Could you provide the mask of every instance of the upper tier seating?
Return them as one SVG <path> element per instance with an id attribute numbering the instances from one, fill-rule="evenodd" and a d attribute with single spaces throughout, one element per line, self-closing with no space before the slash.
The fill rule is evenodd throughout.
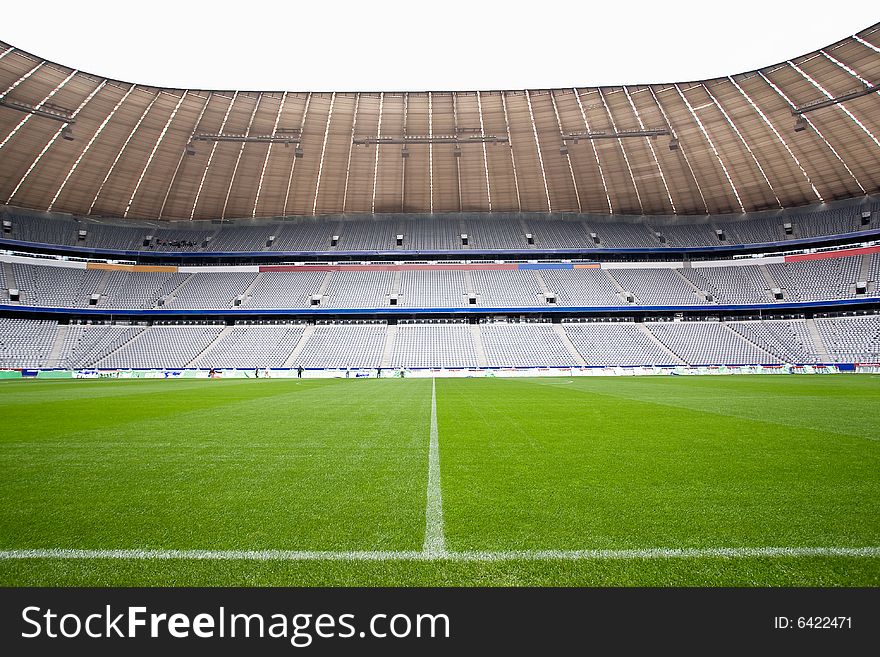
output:
<path id="1" fill-rule="evenodd" d="M 407 269 L 395 271 L 348 268 L 343 270 L 244 271 L 202 270 L 195 273 L 103 270 L 2 262 L 0 271 L 7 270 L 4 279 L 9 279 L 9 267 L 20 291 L 20 305 L 78 308 L 87 307 L 95 294 L 98 309 L 149 309 L 161 306 L 172 309 L 309 309 L 313 297 L 321 295 L 320 307 L 340 309 L 388 308 L 395 297 L 400 308 L 501 308 L 548 307 L 547 294 L 556 295 L 555 307 L 697 306 L 706 307 L 717 304 L 771 304 L 775 302 L 836 300 L 855 298 L 857 278 L 867 271 L 869 296 L 879 293 L 874 272 L 880 260 L 877 254 L 760 265 L 744 260 L 724 266 L 667 268 L 661 267 L 593 267 L 566 269 L 440 270 Z M 782 288 L 782 299 L 775 300 L 771 289 Z"/>
<path id="2" fill-rule="evenodd" d="M 0 237 L 13 240 L 90 248 L 155 252 L 277 252 L 392 251 L 526 249 L 615 249 L 717 246 L 774 242 L 849 233 L 879 227 L 874 217 L 864 226 L 859 219 L 863 206 L 857 201 L 826 210 L 813 207 L 781 212 L 738 216 L 722 215 L 711 217 L 609 217 L 605 215 L 478 213 L 430 215 L 382 215 L 336 216 L 214 222 L 131 222 L 77 219 L 64 215 L 43 215 L 15 208 L 2 209 L 3 217 L 13 222 L 11 232 Z M 461 234 L 468 234 L 468 246 L 462 245 Z M 401 247 L 396 245 L 396 235 L 404 235 Z M 334 235 L 340 237 L 335 247 L 330 241 Z M 533 244 L 527 243 L 526 234 L 533 234 Z M 722 230 L 726 240 L 720 240 L 717 231 Z M 658 240 L 657 233 L 664 235 L 665 243 Z M 783 224 L 792 224 L 788 234 Z M 267 245 L 270 236 L 276 236 L 271 245 Z M 590 235 L 595 232 L 598 244 Z"/>

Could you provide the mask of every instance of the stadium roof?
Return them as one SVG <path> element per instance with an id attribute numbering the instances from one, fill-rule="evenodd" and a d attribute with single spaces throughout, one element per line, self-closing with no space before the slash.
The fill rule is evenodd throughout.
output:
<path id="1" fill-rule="evenodd" d="M 648 85 L 476 92 L 278 92 L 185 90 L 132 84 L 70 69 L 0 42 L 0 203 L 76 214 L 132 218 L 211 219 L 312 214 L 487 211 L 695 214 L 736 212 L 792 207 L 880 191 L 880 32 L 879 24 L 823 49 L 764 69 L 705 81 Z M 365 140 L 393 142 L 367 145 L 353 143 Z"/>

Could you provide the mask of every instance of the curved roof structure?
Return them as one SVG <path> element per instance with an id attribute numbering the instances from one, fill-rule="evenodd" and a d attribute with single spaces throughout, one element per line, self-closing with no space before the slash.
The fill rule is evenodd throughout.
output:
<path id="1" fill-rule="evenodd" d="M 80 215 L 134 218 L 203 219 L 350 213 L 493 211 L 664 214 L 734 213 L 796 206 L 880 192 L 880 25 L 876 25 L 826 48 L 764 69 L 705 81 L 636 86 L 472 92 L 323 93 L 185 90 L 144 86 L 73 70 L 0 42 L 0 203 Z"/>

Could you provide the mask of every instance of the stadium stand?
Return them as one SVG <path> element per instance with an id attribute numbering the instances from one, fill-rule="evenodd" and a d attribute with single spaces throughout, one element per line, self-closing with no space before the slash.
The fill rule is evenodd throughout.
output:
<path id="1" fill-rule="evenodd" d="M 593 366 L 675 365 L 685 362 L 673 354 L 665 350 L 642 326 L 633 322 L 587 322 L 579 320 L 571 320 L 562 324 L 566 334 L 588 365 Z"/>
<path id="2" fill-rule="evenodd" d="M 696 305 L 708 303 L 704 297 L 700 295 L 681 277 L 673 269 L 630 269 L 617 268 L 608 270 L 609 274 L 615 279 L 623 290 L 632 294 L 641 305 Z"/>
<path id="3" fill-rule="evenodd" d="M 418 322 L 398 325 L 390 363 L 392 367 L 417 368 L 437 367 L 442 368 L 463 368 L 476 367 L 478 360 L 471 330 L 467 323 L 426 323 Z"/>
<path id="4" fill-rule="evenodd" d="M 380 321 L 254 323 L 246 321 L 228 327 L 221 323 L 191 323 L 187 325 L 61 324 L 48 320 L 0 318 L 0 366 L 9 368 L 63 367 L 70 368 L 262 368 L 266 367 L 347 368 L 375 368 L 383 366 L 383 355 L 388 354 L 387 368 L 472 368 L 480 365 L 477 341 L 483 347 L 488 367 L 573 367 L 774 364 L 809 364 L 827 362 L 825 351 L 837 363 L 880 362 L 880 314 L 802 319 L 646 322 L 570 319 L 556 325 L 540 321 L 489 321 L 476 324 L 445 320 L 409 320 L 392 327 Z M 822 344 L 817 344 L 808 324 L 814 320 Z M 56 358 L 50 355 L 60 333 L 64 335 Z M 290 358 L 298 346 L 303 347 L 295 360 Z M 565 345 L 568 340 L 583 362 Z"/>
<path id="5" fill-rule="evenodd" d="M 267 309 L 276 308 L 305 308 L 309 306 L 311 296 L 318 293 L 326 272 L 276 272 L 268 271 L 259 273 L 254 284 L 246 305 L 251 308 Z"/>
<path id="6" fill-rule="evenodd" d="M 20 306 L 83 308 L 90 305 L 110 309 L 228 309 L 238 306 L 255 309 L 303 309 L 311 306 L 313 296 L 321 296 L 320 306 L 338 309 L 379 309 L 393 305 L 412 308 L 531 308 L 548 306 L 547 297 L 555 295 L 555 307 L 681 306 L 695 308 L 723 304 L 765 304 L 855 299 L 858 281 L 869 283 L 862 296 L 877 295 L 878 254 L 834 256 L 833 252 L 823 259 L 790 261 L 749 259 L 702 266 L 663 266 L 661 262 L 636 268 L 608 264 L 531 266 L 523 269 L 457 265 L 463 269 L 424 266 L 391 270 L 385 265 L 349 267 L 287 268 L 257 271 L 258 267 L 201 267 L 196 271 L 113 270 L 72 268 L 72 263 L 57 260 L 51 266 L 36 258 L 20 258 L 10 263 L 0 254 L 0 270 L 11 271 L 21 293 Z M 781 297 L 774 297 L 774 288 L 782 289 Z"/>
<path id="7" fill-rule="evenodd" d="M 542 305 L 544 301 L 542 292 L 533 271 L 496 271 L 478 270 L 472 272 L 474 290 L 478 297 L 478 305 L 488 307 L 509 307 Z"/>
<path id="8" fill-rule="evenodd" d="M 305 328 L 305 324 L 263 325 L 241 324 L 231 328 L 206 350 L 195 365 L 208 366 L 214 365 L 229 368 L 254 368 L 281 367 L 301 338 Z"/>
<path id="9" fill-rule="evenodd" d="M 335 308 L 379 308 L 387 305 L 393 276 L 391 272 L 381 271 L 333 271 L 330 276 L 326 298 L 326 305 Z"/>
<path id="10" fill-rule="evenodd" d="M 612 281 L 604 270 L 597 268 L 582 268 L 569 270 L 543 270 L 541 274 L 549 290 L 557 295 L 559 305 L 587 307 L 585 306 L 613 306 L 623 303 Z"/>
<path id="11" fill-rule="evenodd" d="M 0 318 L 0 366 L 8 368 L 22 368 L 41 367 L 48 358 L 57 330 L 57 322 L 45 320 L 25 320 L 10 318 Z"/>
<path id="12" fill-rule="evenodd" d="M 851 298 L 855 296 L 854 284 L 856 280 L 861 262 L 861 257 L 845 257 L 832 259 L 791 262 L 767 265 L 770 273 L 784 291 L 788 299 L 806 301 Z"/>
<path id="13" fill-rule="evenodd" d="M 399 294 L 399 302 L 400 306 L 425 308 L 436 307 L 463 307 L 468 305 L 468 287 L 464 271 L 457 270 L 406 270 L 401 272 Z"/>
<path id="14" fill-rule="evenodd" d="M 829 354 L 838 362 L 856 363 L 861 362 L 880 363 L 880 318 L 876 315 L 862 317 L 826 318 L 818 318 L 814 320 L 820 334 Z"/>
<path id="15" fill-rule="evenodd" d="M 13 270 L 20 294 L 20 299 L 23 304 L 65 307 L 88 307 L 90 296 L 97 291 L 100 278 L 104 272 L 96 270 L 79 270 L 62 267 L 31 266 L 14 263 Z"/>
<path id="16" fill-rule="evenodd" d="M 231 308 L 237 296 L 243 295 L 256 278 L 257 274 L 250 272 L 199 272 L 193 274 L 173 292 L 173 298 L 166 301 L 166 305 L 179 308 L 203 309 L 218 308 Z"/>
<path id="17" fill-rule="evenodd" d="M 656 322 L 646 323 L 647 327 L 656 338 L 684 361 L 692 365 L 733 364 L 756 364 L 778 362 L 770 353 L 749 341 L 720 322 L 714 321 L 700 322 Z"/>
<path id="18" fill-rule="evenodd" d="M 387 325 L 383 322 L 377 323 L 358 323 L 324 324 L 317 326 L 312 336 L 302 350 L 293 366 L 302 366 L 308 368 L 375 368 L 381 365 L 385 345 Z"/>
<path id="19" fill-rule="evenodd" d="M 725 266 L 718 267 L 683 268 L 679 271 L 697 288 L 710 294 L 716 302 L 739 304 L 766 303 L 772 300 L 767 281 L 757 266 Z"/>
<path id="20" fill-rule="evenodd" d="M 806 320 L 750 321 L 727 322 L 727 326 L 747 340 L 773 355 L 779 362 L 806 364 L 818 362 L 817 350 L 806 324 Z"/>
<path id="21" fill-rule="evenodd" d="M 499 322 L 489 322 L 481 325 L 480 330 L 488 364 L 494 367 L 537 367 L 572 366 L 576 364 L 552 324 L 532 322 L 515 323 Z"/>
<path id="22" fill-rule="evenodd" d="M 180 368 L 185 367 L 211 344 L 224 327 L 214 324 L 193 326 L 159 325 L 139 332 L 133 337 L 105 355 L 94 363 L 94 367 L 109 368 Z"/>
<path id="23" fill-rule="evenodd" d="M 75 368 L 91 367 L 100 362 L 108 355 L 118 350 L 145 330 L 146 326 L 106 325 L 69 325 L 60 359 L 57 365 L 62 367 Z"/>
<path id="24" fill-rule="evenodd" d="M 863 226 L 859 219 L 863 204 L 852 200 L 841 207 L 822 209 L 817 207 L 770 214 L 719 215 L 696 222 L 685 217 L 630 216 L 611 219 L 605 215 L 504 214 L 485 216 L 475 213 L 440 215 L 407 215 L 329 216 L 249 220 L 245 223 L 225 222 L 193 226 L 192 222 L 163 222 L 160 226 L 150 222 L 114 223 L 114 219 L 95 220 L 34 213 L 10 206 L 0 212 L 12 224 L 10 232 L 0 235 L 0 242 L 10 240 L 49 245 L 161 253 L 198 252 L 252 252 L 427 251 L 462 250 L 461 233 L 469 235 L 468 249 L 648 249 L 710 247 L 769 243 L 850 234 L 857 231 L 877 230 L 876 221 Z M 403 245 L 397 248 L 396 235 L 404 234 Z M 525 233 L 533 233 L 533 245 L 526 242 Z M 335 234 L 340 238 L 334 247 L 330 240 Z M 722 229 L 725 239 L 720 241 L 717 231 Z M 784 225 L 791 224 L 791 233 L 785 232 Z M 657 233 L 661 233 L 666 242 L 659 241 Z"/>
<path id="25" fill-rule="evenodd" d="M 182 277 L 173 273 L 157 272 L 140 272 L 135 275 L 124 271 L 111 271 L 101 301 L 101 305 L 110 308 L 156 308 L 159 299 L 172 281 L 182 282 Z"/>

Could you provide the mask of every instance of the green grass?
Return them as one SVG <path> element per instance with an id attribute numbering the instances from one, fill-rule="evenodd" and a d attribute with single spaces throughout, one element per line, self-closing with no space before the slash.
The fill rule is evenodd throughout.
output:
<path id="1" fill-rule="evenodd" d="M 493 379 L 437 379 L 436 393 L 446 547 L 450 551 L 566 550 L 740 547 L 878 547 L 880 536 L 880 376 L 779 376 Z M 0 550 L 69 549 L 420 551 L 424 537 L 432 385 L 430 380 L 7 381 L 0 383 Z M 462 561 L 316 561 L 41 559 L 0 559 L 0 585 L 695 585 L 880 586 L 880 557 L 789 557 Z"/>

